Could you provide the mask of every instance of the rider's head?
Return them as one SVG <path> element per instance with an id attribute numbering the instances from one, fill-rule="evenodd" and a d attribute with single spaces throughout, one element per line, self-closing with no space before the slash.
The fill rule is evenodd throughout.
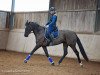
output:
<path id="1" fill-rule="evenodd" d="M 50 7 L 49 12 L 52 16 L 53 15 L 56 13 L 55 7 Z"/>

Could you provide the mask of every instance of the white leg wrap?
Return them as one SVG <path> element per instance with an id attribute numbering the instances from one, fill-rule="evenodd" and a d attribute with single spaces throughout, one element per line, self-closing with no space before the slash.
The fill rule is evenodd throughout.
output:
<path id="1" fill-rule="evenodd" d="M 83 67 L 82 61 L 80 64 L 81 67 Z"/>

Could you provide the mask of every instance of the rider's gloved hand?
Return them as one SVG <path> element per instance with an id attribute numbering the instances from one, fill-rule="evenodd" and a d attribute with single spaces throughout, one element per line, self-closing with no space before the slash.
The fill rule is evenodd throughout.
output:
<path id="1" fill-rule="evenodd" d="M 50 25 L 45 25 L 45 28 L 48 28 L 49 26 Z"/>

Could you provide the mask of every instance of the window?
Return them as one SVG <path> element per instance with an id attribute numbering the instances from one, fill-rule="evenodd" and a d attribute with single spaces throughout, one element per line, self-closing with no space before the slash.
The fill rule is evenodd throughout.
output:
<path id="1" fill-rule="evenodd" d="M 49 0 L 15 0 L 15 12 L 23 12 L 24 10 L 24 12 L 37 11 L 48 11 L 49 7 Z"/>
<path id="2" fill-rule="evenodd" d="M 15 12 L 24 12 L 37 11 L 48 11 L 49 7 L 49 0 L 15 0 L 15 9 L 14 7 Z M 11 11 L 12 1 L 13 0 L 0 0 L 0 10 L 3 11 Z"/>
<path id="3" fill-rule="evenodd" d="M 0 10 L 3 11 L 11 11 L 12 0 L 0 0 Z"/>
<path id="4" fill-rule="evenodd" d="M 7 14 L 9 13 L 6 13 L 11 11 L 12 0 L 0 0 L 0 29 L 4 29 L 9 27 L 5 27 L 7 26 L 6 20 L 7 18 Z M 1 12 L 2 11 L 4 12 Z M 5 12 L 6 11 L 8 12 Z"/>

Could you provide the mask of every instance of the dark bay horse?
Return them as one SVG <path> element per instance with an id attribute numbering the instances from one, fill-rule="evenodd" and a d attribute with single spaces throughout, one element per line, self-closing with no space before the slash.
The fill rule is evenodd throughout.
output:
<path id="1" fill-rule="evenodd" d="M 68 46 L 70 46 L 76 55 L 78 59 L 78 61 L 80 64 L 81 67 L 82 65 L 82 63 L 80 58 L 79 53 L 76 48 L 76 42 L 78 44 L 80 51 L 84 59 L 87 61 L 89 60 L 85 52 L 80 40 L 76 34 L 75 32 L 67 30 L 59 30 L 59 34 L 58 38 L 54 39 L 52 43 L 53 45 L 57 45 L 63 43 L 63 47 L 64 53 L 60 60 L 59 60 L 58 64 L 60 64 L 68 53 L 67 50 Z M 36 45 L 29 55 L 28 55 L 24 61 L 25 63 L 29 60 L 32 55 L 38 48 L 42 47 L 45 53 L 48 58 L 49 62 L 50 60 L 51 65 L 54 65 L 54 61 L 52 59 L 49 55 L 47 50 L 47 46 L 49 46 L 48 43 L 47 39 L 44 37 L 45 31 L 45 27 L 40 26 L 40 25 L 35 22 L 29 22 L 27 21 L 25 25 L 26 25 L 24 36 L 27 37 L 28 37 L 28 36 L 31 32 L 32 30 L 34 34 L 36 39 Z"/>

